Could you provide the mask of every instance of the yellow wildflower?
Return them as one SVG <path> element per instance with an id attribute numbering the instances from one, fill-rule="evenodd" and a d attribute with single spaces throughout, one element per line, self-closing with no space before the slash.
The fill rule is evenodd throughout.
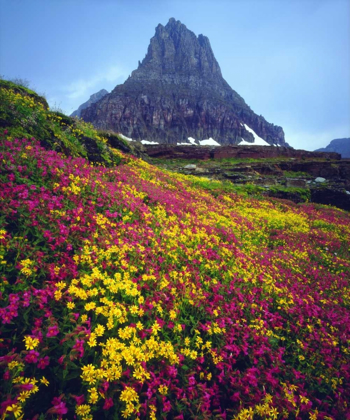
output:
<path id="1" fill-rule="evenodd" d="M 152 326 L 152 334 L 157 335 L 158 333 L 159 330 L 160 332 L 161 328 L 157 321 L 156 320 Z"/>
<path id="2" fill-rule="evenodd" d="M 122 391 L 120 396 L 120 400 L 126 402 L 126 403 L 131 402 L 138 402 L 139 398 L 137 393 L 133 388 L 126 386 L 124 390 Z"/>
<path id="3" fill-rule="evenodd" d="M 25 341 L 25 344 L 26 350 L 31 350 L 35 349 L 38 345 L 39 343 L 39 339 L 30 337 L 31 336 L 25 336 L 23 341 Z"/>
<path id="4" fill-rule="evenodd" d="M 162 385 L 160 387 L 159 385 L 158 391 L 161 393 L 159 394 L 166 395 L 168 392 L 168 387 L 166 385 Z"/>
<path id="5" fill-rule="evenodd" d="M 6 411 L 11 412 L 13 413 L 16 419 L 21 416 L 22 412 L 22 411 L 21 407 L 17 404 L 12 404 L 12 405 L 7 407 L 6 410 Z"/>
<path id="6" fill-rule="evenodd" d="M 43 376 L 40 380 L 41 383 L 47 386 L 49 385 L 49 381 L 44 377 Z"/>
<path id="7" fill-rule="evenodd" d="M 86 404 L 82 404 L 78 406 L 77 406 L 75 411 L 77 415 L 84 416 L 90 413 L 91 409 L 90 405 Z"/>
<path id="8" fill-rule="evenodd" d="M 97 336 L 103 336 L 105 329 L 105 327 L 100 324 L 98 324 L 94 331 L 94 332 L 96 335 Z"/>

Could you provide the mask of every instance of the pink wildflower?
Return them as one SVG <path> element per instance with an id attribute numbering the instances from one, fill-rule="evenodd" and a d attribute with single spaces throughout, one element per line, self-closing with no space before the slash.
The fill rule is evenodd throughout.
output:
<path id="1" fill-rule="evenodd" d="M 38 352 L 34 350 L 30 350 L 26 356 L 25 356 L 24 360 L 28 363 L 37 363 L 39 355 L 39 352 Z"/>
<path id="2" fill-rule="evenodd" d="M 59 419 L 62 419 L 62 416 L 68 412 L 68 410 L 65 403 L 62 400 L 62 396 L 60 397 L 55 397 L 51 402 L 53 406 L 52 408 L 48 410 L 48 413 L 53 414 L 57 414 Z"/>
<path id="3" fill-rule="evenodd" d="M 56 325 L 48 327 L 48 331 L 46 336 L 49 337 L 53 337 L 58 335 L 59 331 L 59 330 L 57 326 L 58 325 Z"/>
<path id="4" fill-rule="evenodd" d="M 109 410 L 114 404 L 112 398 L 107 398 L 105 401 L 103 408 L 105 410 Z"/>
<path id="5" fill-rule="evenodd" d="M 49 365 L 50 361 L 49 357 L 48 356 L 44 356 L 46 357 L 39 359 L 39 361 L 37 365 L 38 368 L 40 369 L 44 369 Z"/>
<path id="6" fill-rule="evenodd" d="M 71 395 L 72 398 L 74 398 L 78 406 L 84 403 L 85 401 L 85 396 L 83 395 L 78 396 L 74 395 Z"/>

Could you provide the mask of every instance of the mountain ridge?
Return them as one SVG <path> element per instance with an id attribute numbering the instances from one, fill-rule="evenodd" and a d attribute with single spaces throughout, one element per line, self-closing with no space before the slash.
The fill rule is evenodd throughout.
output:
<path id="1" fill-rule="evenodd" d="M 335 139 L 330 142 L 325 148 L 321 148 L 314 150 L 317 152 L 335 152 L 341 154 L 342 158 L 350 158 L 350 138 L 342 138 L 338 139 Z"/>
<path id="2" fill-rule="evenodd" d="M 285 141 L 283 129 L 268 122 L 261 116 L 255 114 L 240 95 L 231 88 L 222 76 L 220 67 L 214 55 L 208 38 L 203 35 L 197 36 L 179 21 L 171 18 L 165 26 L 159 24 L 156 28 L 155 34 L 151 39 L 146 55 L 124 83 L 115 87 L 111 93 L 82 111 L 82 118 L 99 128 L 119 132 L 126 136 L 139 140 L 146 139 L 164 143 L 174 143 L 185 141 L 190 137 L 201 139 L 213 138 L 221 144 L 237 144 L 243 140 L 253 144 L 254 136 L 244 127 L 244 123 L 270 144 L 289 146 Z"/>
<path id="3" fill-rule="evenodd" d="M 76 110 L 69 116 L 74 117 L 80 117 L 81 115 L 82 110 L 86 108 L 91 105 L 91 104 L 96 102 L 103 98 L 109 92 L 105 89 L 101 89 L 101 90 L 91 95 L 90 96 L 89 100 L 80 105 L 77 110 Z"/>

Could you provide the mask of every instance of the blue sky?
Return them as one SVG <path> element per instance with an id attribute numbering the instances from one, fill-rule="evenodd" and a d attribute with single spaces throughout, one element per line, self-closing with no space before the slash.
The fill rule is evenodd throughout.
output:
<path id="1" fill-rule="evenodd" d="M 159 23 L 166 24 L 171 16 L 179 20 L 197 35 L 201 33 L 208 37 L 224 77 L 231 87 L 240 94 L 254 111 L 276 125 L 281 125 L 291 146 L 308 150 L 326 146 L 333 138 L 350 137 L 350 0 L 0 0 L 0 75 L 6 78 L 23 78 L 29 80 L 32 88 L 45 95 L 51 106 L 70 114 L 93 93 L 104 87 L 109 91 L 125 80 L 145 56 L 150 39 Z"/>

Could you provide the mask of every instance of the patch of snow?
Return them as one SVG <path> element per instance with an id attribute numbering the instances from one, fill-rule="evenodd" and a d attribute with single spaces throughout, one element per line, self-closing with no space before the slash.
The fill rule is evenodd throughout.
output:
<path id="1" fill-rule="evenodd" d="M 146 140 L 141 140 L 141 143 L 144 144 L 150 144 L 148 145 L 157 144 L 158 146 L 159 143 L 158 142 L 154 142 Z"/>
<path id="2" fill-rule="evenodd" d="M 131 138 L 127 137 L 124 135 L 120 133 L 119 132 L 119 136 L 123 139 L 127 141 L 135 141 Z"/>
<path id="3" fill-rule="evenodd" d="M 199 141 L 200 145 L 204 146 L 207 145 L 215 146 L 219 146 L 221 145 L 212 138 L 207 139 L 201 140 Z"/>
<path id="4" fill-rule="evenodd" d="M 250 143 L 244 140 L 242 140 L 238 145 L 244 146 L 248 145 L 249 146 L 255 145 L 255 143 Z"/>
<path id="5" fill-rule="evenodd" d="M 349 191 L 345 191 L 346 193 L 346 194 L 350 195 L 350 192 Z"/>
<path id="6" fill-rule="evenodd" d="M 190 137 L 187 139 L 189 140 L 191 144 L 195 145 L 196 144 L 196 140 L 194 138 Z"/>
<path id="7" fill-rule="evenodd" d="M 245 129 L 251 133 L 254 137 L 254 145 L 258 145 L 269 146 L 271 145 L 268 143 L 263 139 L 256 134 L 250 127 L 245 124 L 244 125 Z"/>
<path id="8" fill-rule="evenodd" d="M 194 144 L 192 143 L 187 143 L 181 142 L 183 143 L 177 143 L 177 145 L 186 145 L 189 146 Z"/>

